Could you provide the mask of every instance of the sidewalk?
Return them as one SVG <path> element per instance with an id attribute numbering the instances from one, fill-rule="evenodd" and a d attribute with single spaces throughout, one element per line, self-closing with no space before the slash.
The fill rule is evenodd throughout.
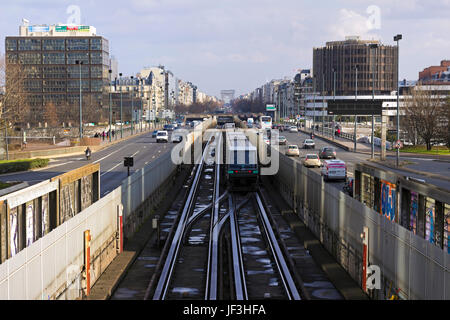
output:
<path id="1" fill-rule="evenodd" d="M 336 137 L 332 138 L 328 136 L 322 136 L 320 132 L 315 131 L 314 134 L 316 137 L 336 145 L 350 152 L 354 152 L 354 142 L 343 138 Z M 441 155 L 413 153 L 401 152 L 399 157 L 409 157 L 424 158 L 440 160 L 446 162 L 450 162 L 450 155 Z M 361 143 L 357 142 L 357 148 L 356 152 L 363 154 L 371 154 L 371 144 Z M 397 151 L 392 151 L 386 150 L 386 156 L 395 156 Z M 375 145 L 375 153 L 380 154 L 381 148 Z M 306 134 L 310 134 L 311 131 L 300 129 L 300 131 Z"/>
<path id="2" fill-rule="evenodd" d="M 47 158 L 55 158 L 72 156 L 79 155 L 83 155 L 86 148 L 86 146 L 61 147 L 50 145 L 42 145 L 43 148 L 37 148 L 31 147 L 24 150 L 25 151 L 11 152 L 9 154 L 9 160 L 20 159 Z M 100 141 L 100 144 L 96 146 L 90 146 L 93 153 L 100 151 L 108 147 L 120 142 L 125 141 L 134 137 L 146 134 L 151 131 L 154 130 L 152 126 L 148 126 L 145 131 L 144 127 L 142 132 L 139 131 L 133 135 L 129 133 L 124 135 L 124 136 L 121 140 L 120 135 L 120 131 L 115 135 L 111 142 L 106 137 L 104 141 Z M 157 126 L 157 128 L 162 127 L 162 124 Z"/>

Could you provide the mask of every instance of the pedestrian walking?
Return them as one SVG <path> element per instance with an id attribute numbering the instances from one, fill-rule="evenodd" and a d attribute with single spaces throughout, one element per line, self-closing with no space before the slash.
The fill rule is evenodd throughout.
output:
<path id="1" fill-rule="evenodd" d="M 104 130 L 102 133 L 102 139 L 104 142 L 105 138 L 106 135 Z"/>
<path id="2" fill-rule="evenodd" d="M 111 135 L 112 133 L 112 138 L 116 137 L 115 136 L 115 130 L 112 130 Z"/>

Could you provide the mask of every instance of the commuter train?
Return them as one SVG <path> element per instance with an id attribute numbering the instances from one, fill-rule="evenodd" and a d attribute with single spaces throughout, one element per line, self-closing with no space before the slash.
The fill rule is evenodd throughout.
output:
<path id="1" fill-rule="evenodd" d="M 225 131 L 226 138 L 225 149 L 226 162 L 225 160 L 226 168 L 226 174 L 228 185 L 231 191 L 255 191 L 259 180 L 259 172 L 257 148 L 251 143 L 242 131 Z"/>

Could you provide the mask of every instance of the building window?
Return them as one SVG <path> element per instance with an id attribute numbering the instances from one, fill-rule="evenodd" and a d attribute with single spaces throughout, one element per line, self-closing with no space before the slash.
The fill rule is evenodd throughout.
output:
<path id="1" fill-rule="evenodd" d="M 91 66 L 91 78 L 102 78 L 102 66 Z"/>
<path id="2" fill-rule="evenodd" d="M 42 81 L 40 80 L 24 80 L 23 84 L 24 86 L 24 90 L 28 92 L 42 92 Z"/>
<path id="3" fill-rule="evenodd" d="M 43 83 L 43 91 L 46 92 L 65 92 L 66 90 L 66 81 L 64 80 L 44 80 Z"/>
<path id="4" fill-rule="evenodd" d="M 78 80 L 68 80 L 67 83 L 67 91 L 70 92 L 79 91 L 80 89 L 80 81 Z M 82 80 L 82 91 L 89 91 L 89 80 Z"/>
<path id="5" fill-rule="evenodd" d="M 87 38 L 75 38 L 71 39 L 67 39 L 67 51 L 79 50 L 88 51 L 89 49 L 89 39 Z"/>
<path id="6" fill-rule="evenodd" d="M 74 65 L 76 66 L 68 66 L 67 69 L 68 74 L 68 78 L 75 79 L 79 79 L 80 77 L 80 66 L 78 65 Z M 84 78 L 88 78 L 90 77 L 89 70 L 89 66 L 82 65 L 81 68 L 81 77 Z"/>
<path id="7" fill-rule="evenodd" d="M 16 51 L 17 49 L 17 40 L 15 39 L 7 39 L 6 42 L 6 51 Z"/>
<path id="8" fill-rule="evenodd" d="M 67 77 L 66 72 L 66 67 L 64 66 L 44 66 L 43 69 L 43 77 L 49 79 L 59 78 L 64 79 Z"/>
<path id="9" fill-rule="evenodd" d="M 109 45 L 108 40 L 104 39 L 102 39 L 102 49 L 103 51 L 108 53 L 109 51 Z"/>
<path id="10" fill-rule="evenodd" d="M 67 54 L 67 64 L 76 64 L 77 59 L 78 60 L 83 62 L 83 64 L 89 64 L 89 53 L 87 52 L 73 52 Z"/>
<path id="11" fill-rule="evenodd" d="M 55 105 L 63 105 L 65 102 L 65 94 L 45 94 L 44 97 L 44 102 L 45 104 L 52 103 Z"/>
<path id="12" fill-rule="evenodd" d="M 23 68 L 25 76 L 28 78 L 37 78 L 37 79 L 41 78 L 42 68 L 39 66 L 24 66 Z"/>
<path id="13" fill-rule="evenodd" d="M 7 63 L 10 64 L 16 64 L 18 62 L 18 58 L 17 54 L 9 53 L 7 53 Z"/>
<path id="14" fill-rule="evenodd" d="M 102 42 L 100 38 L 95 38 L 91 39 L 91 45 L 90 49 L 93 50 L 102 50 Z"/>
<path id="15" fill-rule="evenodd" d="M 91 64 L 102 64 L 103 59 L 102 58 L 102 52 L 91 52 L 90 57 L 91 55 Z"/>
<path id="16" fill-rule="evenodd" d="M 39 39 L 19 39 L 18 42 L 18 47 L 19 51 L 29 51 L 36 50 L 34 51 L 41 50 L 41 40 Z"/>
<path id="17" fill-rule="evenodd" d="M 42 44 L 43 50 L 56 51 L 64 51 L 65 49 L 65 43 L 64 39 L 44 39 Z"/>
<path id="18" fill-rule="evenodd" d="M 91 80 L 91 91 L 94 92 L 101 92 L 103 87 L 103 80 Z"/>
<path id="19" fill-rule="evenodd" d="M 65 54 L 63 53 L 43 53 L 43 64 L 65 64 Z"/>
<path id="20" fill-rule="evenodd" d="M 19 53 L 19 63 L 22 64 L 41 64 L 41 54 L 39 53 Z"/>

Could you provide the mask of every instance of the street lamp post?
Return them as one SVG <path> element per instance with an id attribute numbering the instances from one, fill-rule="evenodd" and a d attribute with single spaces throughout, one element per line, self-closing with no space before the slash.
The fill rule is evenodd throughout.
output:
<path id="1" fill-rule="evenodd" d="M 334 101 L 336 101 L 336 69 L 333 68 L 333 91 Z M 333 138 L 335 135 L 334 136 L 335 128 L 335 123 L 336 119 L 334 114 L 333 113 L 332 120 L 333 118 L 332 122 L 333 126 L 332 128 Z"/>
<path id="2" fill-rule="evenodd" d="M 315 128 L 315 100 L 316 84 L 316 79 L 314 76 L 313 81 L 313 122 L 312 131 L 314 134 Z"/>
<path id="3" fill-rule="evenodd" d="M 109 99 L 109 142 L 113 141 L 112 140 L 112 103 L 112 83 L 111 81 L 112 71 L 113 70 L 109 69 L 110 90 Z"/>
<path id="4" fill-rule="evenodd" d="M 399 101 L 399 41 L 402 40 L 402 36 L 403 35 L 399 34 L 395 36 L 394 37 L 394 41 L 398 42 L 397 43 L 397 80 L 396 78 L 397 86 L 397 141 L 400 141 L 400 126 Z M 396 166 L 399 167 L 400 148 L 397 148 L 396 155 Z"/>
<path id="5" fill-rule="evenodd" d="M 143 104 L 141 101 L 141 106 L 140 123 L 140 130 L 142 133 L 143 129 Z M 144 79 L 141 79 L 141 90 L 143 96 L 144 94 Z M 141 99 L 142 101 L 142 98 Z M 148 98 L 147 99 L 148 101 Z"/>
<path id="6" fill-rule="evenodd" d="M 133 130 L 134 112 L 134 94 L 135 90 L 134 83 L 133 78 L 134 80 L 134 76 L 131 76 L 132 84 L 131 97 L 131 135 L 133 135 Z"/>
<path id="7" fill-rule="evenodd" d="M 355 66 L 356 75 L 355 84 L 355 114 L 354 133 L 354 152 L 356 152 L 357 148 L 357 120 L 356 105 L 358 98 L 358 68 L 359 67 Z"/>
<path id="8" fill-rule="evenodd" d="M 376 63 L 375 59 L 376 57 L 374 55 L 374 62 L 372 68 L 372 100 L 374 103 L 375 95 L 375 68 L 377 64 Z M 371 141 L 371 159 L 374 159 L 374 129 L 375 123 L 374 118 L 374 114 L 372 114 L 372 122 Z M 378 44 L 370 44 L 370 49 L 376 49 L 372 51 L 373 52 L 375 51 L 375 55 L 376 54 L 376 50 L 378 47 Z"/>
<path id="9" fill-rule="evenodd" d="M 122 73 L 119 73 L 119 77 L 120 95 L 120 113 L 121 131 L 121 138 L 123 138 L 123 108 L 122 91 L 122 80 L 121 82 Z"/>
<path id="10" fill-rule="evenodd" d="M 76 60 L 75 62 L 78 66 L 79 64 L 80 83 L 79 81 L 80 89 L 79 107 L 80 125 L 79 134 L 80 140 L 80 144 L 83 137 L 83 131 L 82 112 L 82 79 L 81 81 L 82 76 L 81 67 L 83 63 L 84 62 L 80 60 Z"/>

